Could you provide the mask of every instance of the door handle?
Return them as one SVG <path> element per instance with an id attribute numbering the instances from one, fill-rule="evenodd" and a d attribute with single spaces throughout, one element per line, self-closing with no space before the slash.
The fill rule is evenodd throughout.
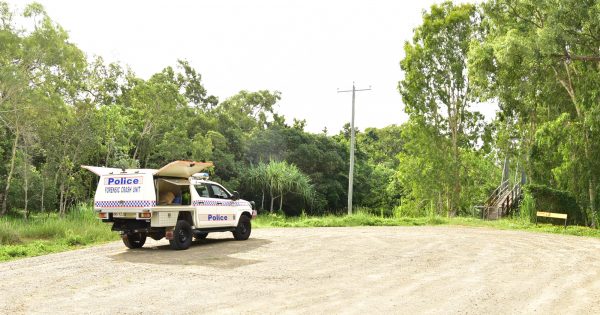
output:
<path id="1" fill-rule="evenodd" d="M 224 203 L 220 202 L 217 202 L 217 205 L 222 205 Z"/>

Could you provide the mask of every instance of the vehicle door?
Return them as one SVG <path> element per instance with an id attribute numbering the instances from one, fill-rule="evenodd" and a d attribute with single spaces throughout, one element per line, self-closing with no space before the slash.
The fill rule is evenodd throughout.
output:
<path id="1" fill-rule="evenodd" d="M 225 189 L 221 186 L 213 183 L 208 184 L 211 204 L 215 205 L 215 213 L 209 213 L 207 218 L 209 222 L 215 222 L 211 224 L 222 226 L 230 226 L 235 225 L 235 218 L 234 203 L 232 199 L 232 195 Z"/>
<path id="2" fill-rule="evenodd" d="M 198 183 L 194 185 L 193 204 L 196 208 L 196 219 L 197 227 L 217 227 L 230 226 L 235 224 L 234 212 L 232 208 L 231 197 L 227 192 L 227 191 L 216 185 L 214 189 L 212 183 Z"/>
<path id="3" fill-rule="evenodd" d="M 197 183 L 192 186 L 192 205 L 196 208 L 195 215 L 195 224 L 196 228 L 203 227 L 207 227 L 211 226 L 208 221 L 208 215 L 214 212 L 215 210 L 210 197 L 209 188 L 206 183 Z"/>

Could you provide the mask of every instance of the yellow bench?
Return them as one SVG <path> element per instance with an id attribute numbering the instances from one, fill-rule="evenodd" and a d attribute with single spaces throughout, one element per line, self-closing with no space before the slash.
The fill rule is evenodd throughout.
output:
<path id="1" fill-rule="evenodd" d="M 567 214 L 557 213 L 547 212 L 541 211 L 537 211 L 536 214 L 536 226 L 537 224 L 537 217 L 544 217 L 561 219 L 565 220 L 565 227 L 566 229 L 567 221 Z"/>

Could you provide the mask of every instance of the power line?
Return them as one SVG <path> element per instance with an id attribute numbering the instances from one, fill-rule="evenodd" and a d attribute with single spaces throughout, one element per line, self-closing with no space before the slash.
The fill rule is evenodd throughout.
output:
<path id="1" fill-rule="evenodd" d="M 353 184 L 354 159 L 355 141 L 355 130 L 354 126 L 355 114 L 355 94 L 356 92 L 372 90 L 370 85 L 368 89 L 356 89 L 354 82 L 353 83 L 352 90 L 343 90 L 341 91 L 338 89 L 337 93 L 352 92 L 352 108 L 351 131 L 351 135 L 350 158 L 349 177 L 348 188 L 348 215 L 352 215 Z"/>

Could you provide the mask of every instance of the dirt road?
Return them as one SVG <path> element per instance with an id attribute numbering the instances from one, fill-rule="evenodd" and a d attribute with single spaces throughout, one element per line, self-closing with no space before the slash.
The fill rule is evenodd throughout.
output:
<path id="1" fill-rule="evenodd" d="M 472 314 L 557 313 L 600 313 L 600 240 L 545 234 L 458 227 L 361 227 L 357 228 L 254 229 L 251 240 L 242 242 L 233 241 L 228 233 L 209 235 L 210 239 L 197 243 L 187 251 L 171 251 L 165 241 L 149 242 L 142 250 L 126 250 L 120 242 L 74 251 L 21 260 L 0 264 L 0 314 L 43 313 L 53 314 L 76 313 L 188 313 L 319 313 L 462 313 Z"/>

